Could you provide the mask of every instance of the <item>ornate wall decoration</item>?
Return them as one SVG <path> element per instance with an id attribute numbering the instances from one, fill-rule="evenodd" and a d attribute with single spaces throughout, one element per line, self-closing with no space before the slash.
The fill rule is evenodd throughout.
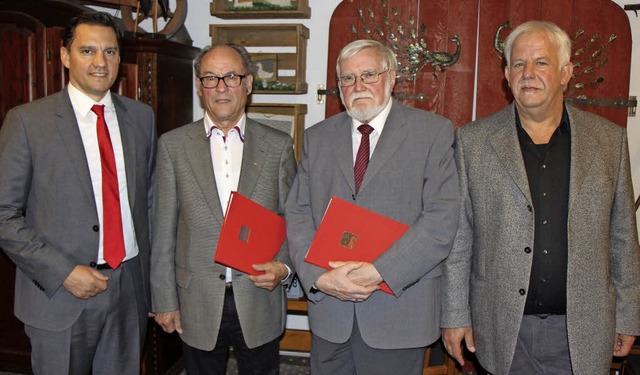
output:
<path id="1" fill-rule="evenodd" d="M 424 37 L 426 24 L 416 24 L 416 16 L 410 15 L 404 20 L 399 14 L 399 10 L 396 6 L 390 7 L 387 0 L 380 0 L 376 2 L 370 2 L 369 6 L 365 8 L 357 7 L 357 13 L 358 25 L 350 24 L 349 31 L 354 35 L 354 39 L 371 39 L 376 40 L 390 47 L 395 53 L 399 65 L 397 73 L 399 81 L 408 81 L 414 83 L 419 73 L 425 66 L 430 65 L 433 69 L 433 75 L 437 79 L 437 73 L 444 71 L 458 61 L 462 48 L 460 38 L 456 33 L 449 39 L 456 45 L 455 53 L 449 53 L 442 51 L 431 51 Z"/>

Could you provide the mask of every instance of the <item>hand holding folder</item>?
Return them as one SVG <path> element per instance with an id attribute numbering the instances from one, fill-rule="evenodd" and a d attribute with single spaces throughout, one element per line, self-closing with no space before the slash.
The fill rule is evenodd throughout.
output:
<path id="1" fill-rule="evenodd" d="M 222 226 L 215 254 L 214 261 L 251 275 L 258 275 L 262 273 L 253 269 L 252 265 L 271 261 L 280 249 L 286 236 L 285 219 L 237 192 L 233 191 L 231 194 Z"/>
<path id="2" fill-rule="evenodd" d="M 393 243 L 405 233 L 410 226 L 350 203 L 334 196 L 332 197 L 327 209 L 305 258 L 305 261 L 326 269 L 331 269 L 329 261 L 357 261 L 372 262 L 388 249 Z M 393 294 L 387 284 L 383 282 L 380 286 L 382 291 Z"/>

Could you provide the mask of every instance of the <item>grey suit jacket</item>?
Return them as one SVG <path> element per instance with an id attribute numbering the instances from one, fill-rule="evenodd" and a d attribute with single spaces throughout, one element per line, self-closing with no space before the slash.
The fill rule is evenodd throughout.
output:
<path id="1" fill-rule="evenodd" d="M 62 284 L 76 265 L 88 265 L 97 259 L 100 233 L 95 201 L 88 167 L 82 141 L 73 109 L 66 89 L 48 97 L 14 108 L 8 113 L 0 132 L 0 245 L 17 266 L 16 278 L 15 315 L 25 323 L 42 329 L 61 331 L 71 326 L 82 312 L 86 300 L 77 299 L 63 288 Z M 150 107 L 127 98 L 112 94 L 122 138 L 129 198 L 142 268 L 135 275 L 137 296 L 148 303 L 149 257 L 150 248 L 149 231 L 149 217 L 155 156 L 156 138 L 153 113 Z"/>
<path id="2" fill-rule="evenodd" d="M 336 196 L 383 215 L 410 225 L 410 229 L 373 263 L 396 296 L 377 291 L 367 300 L 361 303 L 344 302 L 320 292 L 314 295 L 310 294 L 309 314 L 311 330 L 317 335 L 331 342 L 342 343 L 348 339 L 352 330 L 355 315 L 364 341 L 372 347 L 386 349 L 421 347 L 428 345 L 439 337 L 439 296 L 441 264 L 449 253 L 456 227 L 459 204 L 459 190 L 453 155 L 453 129 L 450 121 L 431 113 L 406 107 L 394 102 L 371 159 L 358 195 L 355 196 L 351 128 L 351 120 L 346 113 L 341 113 L 315 125 L 305 132 L 303 157 L 286 206 L 287 231 L 290 253 L 303 286 L 308 293 L 313 284 L 326 270 L 305 262 L 304 258 L 331 197 Z"/>
<path id="3" fill-rule="evenodd" d="M 473 326 L 477 355 L 481 364 L 493 374 L 507 374 L 510 367 L 526 299 L 518 290 L 528 290 L 532 256 L 523 249 L 534 246 L 534 215 L 528 182 L 517 134 L 514 109 L 513 104 L 500 112 L 459 129 L 456 141 L 456 156 L 463 198 L 458 231 L 451 254 L 445 263 L 443 287 L 442 327 Z M 598 116 L 569 107 L 571 147 L 568 230 L 567 318 L 569 344 L 574 374 L 607 374 L 612 356 L 615 332 L 637 336 L 640 332 L 640 264 L 626 136 L 625 130 Z"/>
<path id="4" fill-rule="evenodd" d="M 157 192 L 154 205 L 152 268 L 151 274 L 153 312 L 164 312 L 180 310 L 183 333 L 180 338 L 189 345 L 202 350 L 212 350 L 216 343 L 224 303 L 226 267 L 213 261 L 223 217 L 211 160 L 209 141 L 205 134 L 203 119 L 164 134 L 159 141 L 156 188 Z M 276 213 L 283 214 L 285 201 L 295 169 L 291 136 L 248 119 L 245 130 L 245 140 L 238 192 Z M 247 347 L 253 348 L 273 340 L 283 333 L 285 321 L 285 290 L 280 285 L 272 292 L 256 287 L 243 272 L 233 270 L 233 289 L 239 319 Z M 286 243 L 275 258 L 290 266 Z"/>

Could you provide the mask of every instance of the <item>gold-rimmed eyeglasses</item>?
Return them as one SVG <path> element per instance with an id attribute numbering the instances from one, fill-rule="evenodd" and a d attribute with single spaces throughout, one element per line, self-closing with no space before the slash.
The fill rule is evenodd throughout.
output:
<path id="1" fill-rule="evenodd" d="M 338 77 L 338 81 L 341 87 L 346 87 L 353 86 L 356 82 L 357 78 L 360 78 L 362 82 L 366 84 L 370 84 L 377 83 L 380 79 L 380 75 L 389 72 L 389 69 L 379 73 L 375 71 L 366 71 L 362 73 L 362 74 L 358 76 L 353 74 L 349 74 Z"/>
<path id="2" fill-rule="evenodd" d="M 204 88 L 216 88 L 218 85 L 221 79 L 227 87 L 231 88 L 238 87 L 241 83 L 242 79 L 246 77 L 246 75 L 240 75 L 232 73 L 223 76 L 216 76 L 214 75 L 199 77 L 200 82 Z"/>

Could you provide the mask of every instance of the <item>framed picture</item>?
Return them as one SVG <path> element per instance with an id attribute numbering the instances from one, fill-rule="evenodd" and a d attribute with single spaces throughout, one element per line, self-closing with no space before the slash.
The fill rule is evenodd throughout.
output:
<path id="1" fill-rule="evenodd" d="M 263 82 L 274 82 L 278 81 L 278 55 L 274 53 L 252 53 L 251 58 L 256 70 L 254 73 L 254 79 Z"/>
<path id="2" fill-rule="evenodd" d="M 277 18 L 310 18 L 310 9 L 308 3 L 309 0 L 212 0 L 210 7 L 211 15 L 225 19 L 254 19 Z"/>
<path id="3" fill-rule="evenodd" d="M 285 104 L 263 103 L 252 103 L 247 106 L 247 116 L 256 121 L 284 132 L 288 134 L 292 137 L 294 145 L 294 153 L 296 161 L 299 163 L 302 149 L 304 127 L 304 118 L 307 112 L 307 104 Z"/>

